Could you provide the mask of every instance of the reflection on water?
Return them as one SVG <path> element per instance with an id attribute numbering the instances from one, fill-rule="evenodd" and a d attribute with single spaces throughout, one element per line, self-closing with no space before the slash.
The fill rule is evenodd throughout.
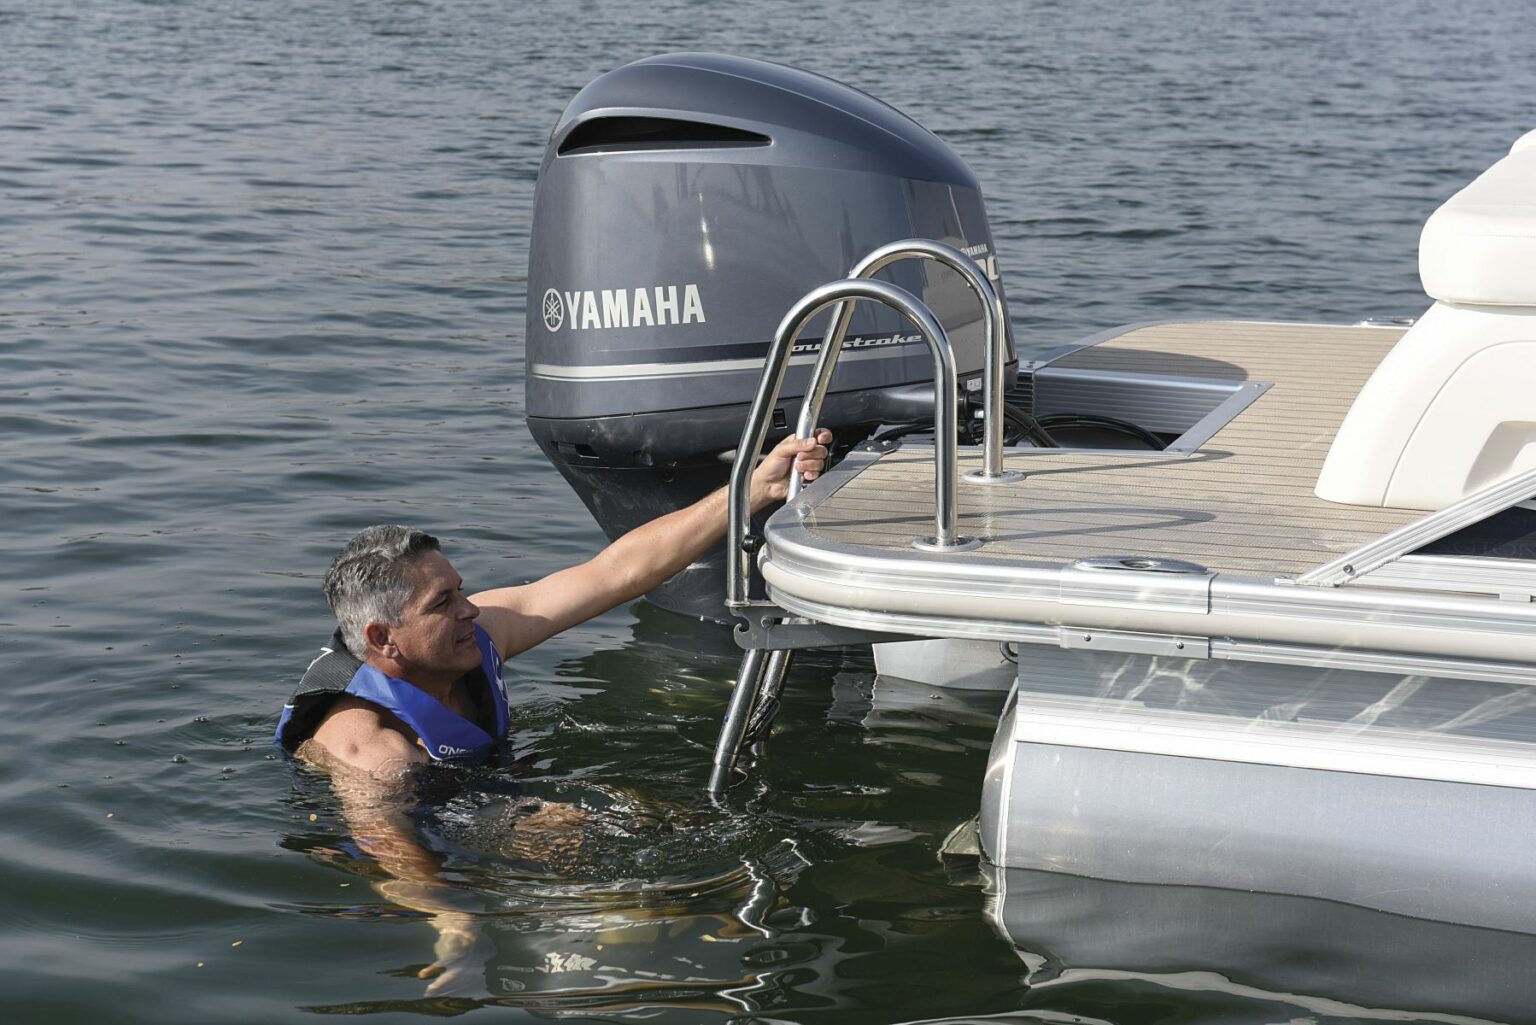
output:
<path id="1" fill-rule="evenodd" d="M 1139 1021 L 1253 1021 L 1331 1023 L 1370 1021 L 1460 1023 L 1529 1022 L 1536 1004 L 1536 978 L 1525 967 L 1536 954 L 1536 936 L 1416 919 L 1316 899 L 1199 887 L 1118 883 L 1036 871 L 987 869 L 994 900 L 989 911 L 1028 967 L 1031 999 L 1061 1010 L 1101 1008 L 1104 995 L 1149 1009 L 1161 1004 L 1186 1009 L 1166 1017 L 1136 1015 Z"/>
<path id="2" fill-rule="evenodd" d="M 408 995 L 359 981 L 351 998 L 303 1004 L 315 1013 L 451 1015 L 495 1007 L 537 1017 L 685 1023 L 714 1020 L 1114 1025 L 1441 1023 L 1528 1022 L 1536 988 L 1521 967 L 1536 953 L 1536 937 L 1406 918 L 1320 900 L 1194 887 L 1137 885 L 1026 871 L 970 873 L 941 865 L 934 853 L 949 827 L 969 814 L 1000 695 L 944 691 L 873 675 L 866 659 L 828 652 L 806 653 L 786 698 L 787 721 L 763 750 L 748 780 L 719 805 L 702 798 L 703 761 L 716 724 L 687 678 L 730 675 L 733 648 L 704 634 L 693 655 L 719 661 L 684 663 L 676 618 L 646 609 L 623 645 L 559 661 L 549 678 L 576 687 L 616 659 L 657 668 L 650 712 L 620 728 L 635 706 L 610 693 L 588 695 L 577 710 L 534 695 L 521 707 L 529 736 L 515 769 L 439 773 L 422 792 L 417 835 L 443 859 L 443 876 L 474 903 L 481 929 L 475 977 L 448 994 L 426 998 L 413 975 L 430 959 L 431 933 L 419 913 L 384 902 L 365 887 L 379 870 L 355 851 L 322 785 L 301 778 L 301 796 L 319 810 L 319 819 L 287 842 L 355 880 L 350 902 L 303 906 L 305 913 L 407 931 L 416 960 L 373 969 L 411 984 Z M 628 764 L 612 748 L 647 743 L 653 762 L 641 779 L 613 767 Z M 673 731 L 670 747 L 627 735 L 648 725 Z M 955 1017 L 955 986 L 965 987 L 970 1014 Z"/>
<path id="3" fill-rule="evenodd" d="M 607 1011 L 654 1005 L 726 1014 L 753 1009 L 750 993 L 762 989 L 778 958 L 762 949 L 764 942 L 806 916 L 783 895 L 807 864 L 792 839 L 775 839 L 764 821 L 701 802 L 660 804 L 634 790 L 550 781 L 523 782 L 514 797 L 469 792 L 452 800 L 435 819 L 436 835 L 456 852 L 449 866 L 468 860 L 479 869 L 478 885 L 492 900 L 485 933 L 495 948 L 486 966 L 485 987 L 494 997 L 513 997 L 520 1006 L 601 1007 Z M 570 809 L 550 823 L 550 809 Z"/>
<path id="4" fill-rule="evenodd" d="M 702 800 L 680 803 L 651 799 L 638 787 L 518 776 L 515 770 L 428 770 L 416 778 L 415 837 L 442 860 L 441 877 L 476 904 L 483 972 L 424 1002 L 434 1004 L 471 993 L 470 1003 L 503 1002 L 524 1006 L 619 1010 L 660 1005 L 726 1014 L 752 1009 L 746 994 L 760 988 L 779 957 L 760 946 L 808 917 L 783 896 L 808 863 L 793 839 L 777 837 L 763 819 Z M 290 837 L 288 844 L 374 881 L 388 876 L 344 835 Z M 416 909 L 382 906 L 307 908 L 311 913 L 390 920 L 426 917 Z M 311 1009 L 335 1011 L 405 1006 L 391 1001 Z M 300 768 L 301 783 L 318 796 L 325 780 Z"/>
<path id="5" fill-rule="evenodd" d="M 479 916 L 483 932 L 477 956 L 484 959 L 483 975 L 449 993 L 416 1001 L 374 1001 L 310 1008 L 332 1012 L 451 1005 L 462 1007 L 496 1005 L 611 1013 L 648 1009 L 648 1020 L 665 1011 L 687 1021 L 702 1010 L 734 1015 L 762 1005 L 754 996 L 772 989 L 771 977 L 784 955 L 771 941 L 806 917 L 783 897 L 783 890 L 804 865 L 789 843 L 780 843 L 760 857 L 741 857 L 732 868 L 710 877 L 586 884 L 526 878 L 487 866 L 471 872 L 449 872 L 485 900 L 487 909 Z"/>
<path id="6" fill-rule="evenodd" d="M 1022 968 L 980 915 L 980 889 L 954 886 L 934 855 L 938 840 L 974 806 L 974 791 L 1001 695 L 951 695 L 897 681 L 876 681 L 866 653 L 806 652 L 785 697 L 788 722 L 759 752 L 750 777 L 719 802 L 703 795 L 704 758 L 718 723 L 718 704 L 700 707 L 691 676 L 704 675 L 712 688 L 727 680 L 737 652 L 724 631 L 693 635 L 694 665 L 682 661 L 677 618 L 645 608 L 621 652 L 604 648 L 560 662 L 551 675 L 563 687 L 599 676 L 615 658 L 656 668 L 650 711 L 636 719 L 632 703 L 591 694 L 577 711 L 545 700 L 550 685 L 525 690 L 513 682 L 515 712 L 524 724 L 515 766 L 497 770 L 434 769 L 418 778 L 415 834 L 442 862 L 441 876 L 474 908 L 481 939 L 473 957 L 484 967 L 441 995 L 352 999 L 305 1006 L 319 1013 L 456 1013 L 492 1006 L 565 1016 L 687 1022 L 810 1007 L 884 1007 L 880 1021 L 954 1007 L 943 984 L 956 943 L 977 953 L 977 969 L 995 992 L 1015 993 Z M 317 818 L 284 843 L 359 881 L 347 891 L 357 902 L 302 906 L 308 915 L 411 927 L 420 960 L 387 971 L 408 980 L 430 959 L 431 933 L 421 912 L 389 903 L 365 885 L 383 878 L 382 870 L 356 849 L 324 779 L 298 771 L 298 796 Z M 649 764 L 643 776 L 616 769 L 628 745 L 647 745 Z M 850 773 L 828 740 L 861 749 L 861 766 Z M 645 739 L 649 726 L 673 736 L 669 746 Z"/>
<path id="7" fill-rule="evenodd" d="M 516 779 L 503 791 L 468 787 L 430 816 L 423 830 L 452 858 L 497 859 L 520 878 L 607 884 L 627 888 L 709 877 L 765 842 L 766 827 L 761 821 L 729 812 L 698 799 L 687 805 L 662 805 L 647 799 L 638 789 L 554 780 Z"/>
<path id="8" fill-rule="evenodd" d="M 958 19 L 921 0 L 892 0 L 850 34 L 852 5 L 651 3 L 512 4 L 490 0 L 350 0 L 346 4 L 79 0 L 1 6 L 0 498 L 9 534 L 0 640 L 8 675 L 0 699 L 0 984 L 6 1021 L 261 1022 L 306 1018 L 296 1007 L 443 1015 L 491 1001 L 535 1001 L 565 973 L 518 971 L 572 950 L 597 962 L 598 933 L 634 938 L 610 964 L 658 974 L 669 988 L 568 1014 L 646 1019 L 651 998 L 678 1022 L 735 1016 L 877 1025 L 966 1013 L 1004 1021 L 1208 1022 L 1197 994 L 1110 978 L 1025 988 L 1026 967 L 983 918 L 981 890 L 953 886 L 933 855 L 944 834 L 976 809 L 990 725 L 919 690 L 885 704 L 864 652 L 800 657 L 766 755 L 719 812 L 698 799 L 739 653 L 723 633 L 640 608 L 605 617 L 514 661 L 520 776 L 540 799 L 585 801 L 611 834 L 585 840 L 608 864 L 454 831 L 452 795 L 438 795 L 417 827 L 484 930 L 479 993 L 426 1001 L 416 972 L 434 955 L 424 916 L 380 898 L 330 795 L 268 760 L 276 709 L 329 624 L 316 579 L 344 539 L 368 522 L 413 522 L 444 538 L 457 566 L 480 587 L 531 579 L 588 557 L 602 537 L 522 428 L 522 331 L 531 190 L 551 124 L 591 77 L 643 54 L 695 48 L 764 56 L 832 75 L 894 103 L 949 140 L 982 180 L 1021 352 L 1037 353 L 1119 323 L 1197 316 L 1339 321 L 1423 311 L 1413 249 L 1426 214 L 1531 126 L 1530 6 L 1516 2 L 1195 4 L 1173 0 L 1009 3 Z M 1263 1024 L 1316 1015 L 1226 1001 L 1217 1020 Z M 521 793 L 489 787 L 475 814 L 493 818 Z M 1396 966 L 1411 987 L 1441 971 L 1427 948 L 1422 963 Z M 1084 930 L 1113 928 L 1114 907 L 1087 903 Z M 699 883 L 696 889 L 661 890 L 669 875 Z M 498 1021 L 546 1013 L 498 1007 Z M 784 840 L 808 865 L 786 870 Z M 1523 965 L 1494 954 L 1486 973 Z"/>

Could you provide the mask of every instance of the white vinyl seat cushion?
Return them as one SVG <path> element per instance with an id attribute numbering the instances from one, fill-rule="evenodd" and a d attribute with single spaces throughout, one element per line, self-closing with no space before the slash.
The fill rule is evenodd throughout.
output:
<path id="1" fill-rule="evenodd" d="M 1536 131 L 1523 136 L 1507 155 L 1447 201 L 1429 218 L 1421 234 L 1419 257 L 1421 281 L 1427 294 L 1438 301 L 1453 304 L 1536 307 Z"/>

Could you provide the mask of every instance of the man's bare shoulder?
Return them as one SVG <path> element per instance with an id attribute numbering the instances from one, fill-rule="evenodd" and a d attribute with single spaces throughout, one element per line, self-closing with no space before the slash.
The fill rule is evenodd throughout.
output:
<path id="1" fill-rule="evenodd" d="M 392 714 L 376 705 L 349 695 L 342 695 L 331 707 L 311 738 L 299 746 L 296 755 L 322 768 L 331 769 L 340 766 L 369 773 L 385 775 L 397 773 L 411 765 L 427 761 L 427 755 Z"/>

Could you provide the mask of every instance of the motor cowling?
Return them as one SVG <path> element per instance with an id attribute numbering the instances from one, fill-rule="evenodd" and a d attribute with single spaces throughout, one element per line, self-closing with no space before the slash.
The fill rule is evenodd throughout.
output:
<path id="1" fill-rule="evenodd" d="M 857 260 L 882 244 L 911 236 L 941 240 L 973 256 L 997 280 L 990 232 L 976 178 L 947 145 L 894 108 L 831 79 L 784 66 L 721 55 L 677 54 L 644 59 L 601 76 L 578 93 L 552 132 L 536 188 L 528 283 L 526 406 L 531 434 L 611 538 L 724 484 L 773 333 L 790 305 L 812 287 L 845 276 Z M 862 303 L 853 318 L 821 420 L 846 444 L 861 440 L 882 423 L 907 422 L 931 412 L 932 362 L 917 329 L 892 311 Z M 880 275 L 919 296 L 945 324 L 964 386 L 978 387 L 987 347 L 981 305 L 959 275 L 928 260 L 896 263 Z M 665 608 L 723 620 L 723 558 L 718 550 L 649 597 Z M 806 327 L 795 349 L 774 416 L 775 440 L 792 425 L 829 317 L 823 314 Z"/>

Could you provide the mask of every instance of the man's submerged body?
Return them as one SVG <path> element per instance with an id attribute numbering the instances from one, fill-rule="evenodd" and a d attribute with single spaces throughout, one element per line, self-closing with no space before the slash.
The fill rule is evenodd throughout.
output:
<path id="1" fill-rule="evenodd" d="M 277 740 L 306 762 L 330 773 L 357 843 L 396 878 L 378 887 L 391 900 L 430 912 L 438 932 L 437 961 L 422 972 L 436 993 L 466 969 L 476 936 L 474 914 L 454 907 L 453 892 L 438 880 L 436 858 L 420 847 L 404 814 L 399 776 L 407 769 L 431 761 L 481 757 L 502 739 L 506 726 L 505 700 L 501 692 L 500 659 L 521 653 L 564 630 L 647 593 L 703 555 L 726 532 L 727 498 L 723 488 L 690 506 L 658 518 L 620 537 L 589 561 L 527 584 L 464 595 L 463 581 L 430 535 L 397 527 L 373 527 L 358 534 L 336 558 L 326 576 L 326 590 L 348 651 L 362 664 L 345 690 L 311 697 L 328 702 L 308 737 L 309 720 L 280 723 Z M 813 480 L 824 467 L 831 433 L 819 429 L 811 439 L 786 438 L 763 459 L 751 477 L 751 507 L 755 513 L 785 497 L 791 471 Z M 491 742 L 471 749 L 438 742 L 434 752 L 406 719 L 436 723 Z M 574 810 L 548 804 L 522 826 L 569 827 Z M 501 711 L 487 715 L 487 702 Z"/>

